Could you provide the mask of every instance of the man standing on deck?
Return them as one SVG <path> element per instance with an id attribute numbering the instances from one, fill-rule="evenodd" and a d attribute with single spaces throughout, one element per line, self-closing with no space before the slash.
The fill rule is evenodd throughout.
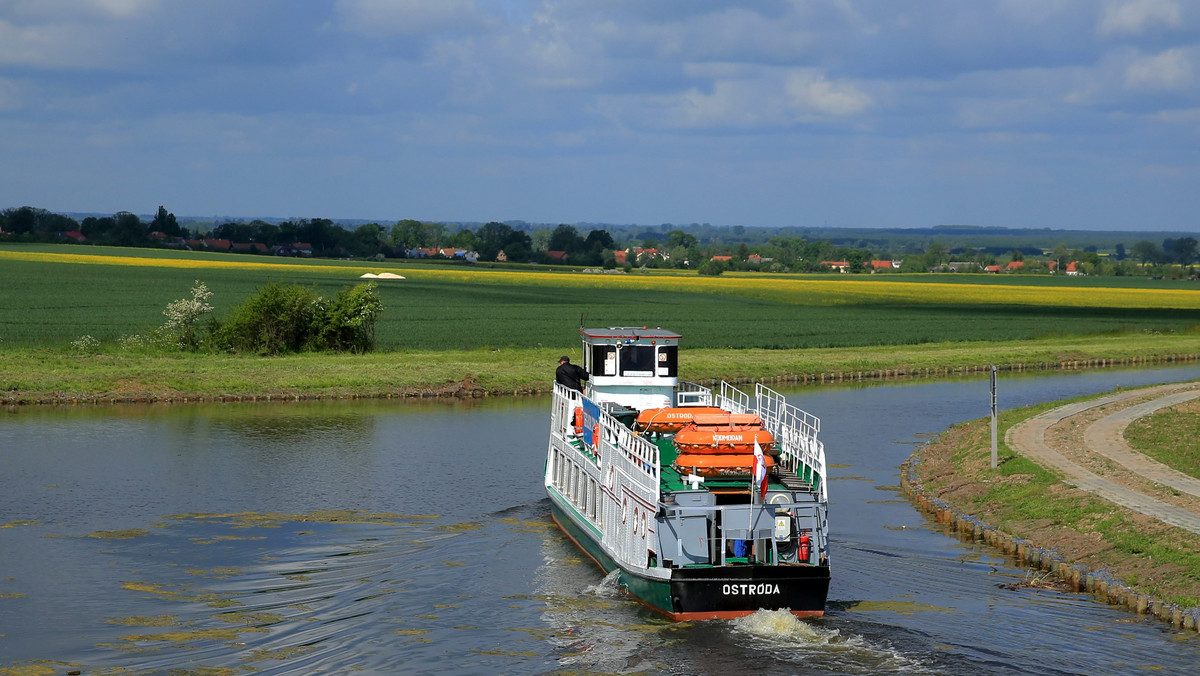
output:
<path id="1" fill-rule="evenodd" d="M 569 357 L 565 355 L 560 358 L 556 373 L 555 382 L 568 388 L 583 392 L 583 381 L 588 380 L 588 373 L 582 368 L 576 365 L 570 363 Z"/>

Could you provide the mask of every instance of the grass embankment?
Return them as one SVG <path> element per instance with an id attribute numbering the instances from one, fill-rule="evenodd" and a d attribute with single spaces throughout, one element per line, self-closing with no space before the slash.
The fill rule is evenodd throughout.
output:
<path id="1" fill-rule="evenodd" d="M 307 354 L 273 357 L 185 353 L 166 356 L 133 352 L 80 355 L 47 350 L 21 349 L 0 351 L 0 400 L 9 403 L 49 403 L 77 400 L 166 400 L 262 397 L 267 396 L 317 398 L 443 395 L 471 396 L 544 392 L 549 389 L 558 355 L 564 352 L 577 356 L 578 349 L 547 348 L 492 350 L 407 351 L 351 355 Z M 1188 335 L 1089 337 L 1003 342 L 948 343 L 860 348 L 776 350 L 757 349 L 739 350 L 706 349 L 688 350 L 681 362 L 681 376 L 689 381 L 752 380 L 769 382 L 850 380 L 864 378 L 933 375 L 988 368 L 989 363 L 1027 370 L 1110 361 L 1116 364 L 1195 359 L 1200 350 L 1196 337 Z"/>
<path id="2" fill-rule="evenodd" d="M 990 468 L 990 420 L 986 418 L 958 424 L 918 451 L 910 462 L 909 478 L 916 494 L 950 505 L 938 518 L 954 522 L 948 511 L 975 516 L 997 531 L 985 531 L 990 543 L 998 531 L 1025 542 L 1021 546 L 1027 561 L 1037 557 L 1043 569 L 1051 570 L 1050 559 L 1027 555 L 1034 547 L 1058 553 L 1073 570 L 1076 584 L 1084 584 L 1076 566 L 1095 572 L 1095 588 L 1086 589 L 1112 602 L 1121 602 L 1120 597 L 1108 584 L 1116 582 L 1132 591 L 1123 601 L 1141 612 L 1154 612 L 1145 596 L 1164 602 L 1161 617 L 1184 622 L 1183 617 L 1170 618 L 1170 603 L 1178 609 L 1200 606 L 1200 537 L 1067 485 L 1054 473 L 1019 455 L 1001 441 L 998 447 L 999 467 Z M 1155 434 L 1138 436 L 1135 447 L 1185 472 L 1178 459 L 1190 456 L 1193 462 L 1197 449 L 1195 430 L 1200 427 L 1200 409 L 1192 403 L 1162 410 L 1135 423 L 1140 427 L 1155 428 Z M 1008 429 L 1026 419 L 1069 402 L 1056 402 L 1002 412 L 999 421 L 999 437 L 1002 441 Z M 981 530 L 955 526 L 980 538 Z M 1018 546 L 1005 538 L 1003 547 L 1015 550 Z M 1188 448 L 1179 454 L 1180 443 Z"/>

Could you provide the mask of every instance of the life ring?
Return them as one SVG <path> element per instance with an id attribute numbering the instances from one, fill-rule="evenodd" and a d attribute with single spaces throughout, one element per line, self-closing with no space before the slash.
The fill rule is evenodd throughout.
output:
<path id="1" fill-rule="evenodd" d="M 581 407 L 577 407 L 574 412 L 574 430 L 576 435 L 582 435 L 584 426 L 584 419 L 583 412 Z"/>

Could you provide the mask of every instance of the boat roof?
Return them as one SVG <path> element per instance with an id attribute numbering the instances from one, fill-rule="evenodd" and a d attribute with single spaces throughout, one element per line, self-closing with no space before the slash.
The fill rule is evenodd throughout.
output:
<path id="1" fill-rule="evenodd" d="M 676 332 L 665 330 L 660 327 L 652 328 L 644 326 L 640 327 L 579 328 L 580 334 L 586 338 L 597 339 L 637 339 L 641 338 L 652 339 L 678 339 L 682 336 Z"/>

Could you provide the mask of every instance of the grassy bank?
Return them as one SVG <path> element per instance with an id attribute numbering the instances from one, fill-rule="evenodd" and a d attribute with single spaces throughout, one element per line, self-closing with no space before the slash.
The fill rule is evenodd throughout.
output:
<path id="1" fill-rule="evenodd" d="M 363 355 L 313 354 L 267 357 L 184 353 L 167 355 L 114 351 L 94 355 L 34 349 L 0 350 L 0 402 L 30 403 L 96 399 L 148 400 L 268 396 L 337 397 L 373 397 L 429 394 L 471 396 L 547 391 L 558 356 L 565 351 L 577 357 L 578 348 L 512 348 L 496 349 L 379 352 Z M 1100 361 L 1114 365 L 1194 360 L 1200 353 L 1200 337 L 1188 334 L 1064 338 L 999 342 L 964 342 L 829 349 L 687 349 L 680 358 L 681 377 L 695 381 L 751 379 L 769 382 L 814 381 L 937 374 L 986 368 L 991 364 L 1023 370 L 1083 366 Z"/>
<path id="2" fill-rule="evenodd" d="M 916 500 L 965 536 L 984 540 L 1044 570 L 1073 576 L 1074 584 L 1112 603 L 1123 603 L 1140 612 L 1155 612 L 1153 598 L 1159 602 L 1159 617 L 1183 623 L 1182 615 L 1173 620 L 1171 604 L 1178 610 L 1200 606 L 1200 537 L 1067 485 L 1057 475 L 1016 454 L 1001 441 L 999 445 L 999 468 L 990 468 L 990 422 L 987 418 L 958 424 L 918 451 L 910 461 L 906 478 Z M 1179 436 L 1193 436 L 1200 421 L 1200 411 L 1186 407 L 1182 410 L 1168 410 L 1153 416 L 1158 422 L 1170 421 L 1174 433 L 1139 439 L 1139 450 L 1168 459 Z M 1030 417 L 1069 402 L 1055 402 L 1001 413 L 998 437 L 1003 440 L 1006 430 Z M 1120 593 L 1121 586 L 1132 593 Z"/>

